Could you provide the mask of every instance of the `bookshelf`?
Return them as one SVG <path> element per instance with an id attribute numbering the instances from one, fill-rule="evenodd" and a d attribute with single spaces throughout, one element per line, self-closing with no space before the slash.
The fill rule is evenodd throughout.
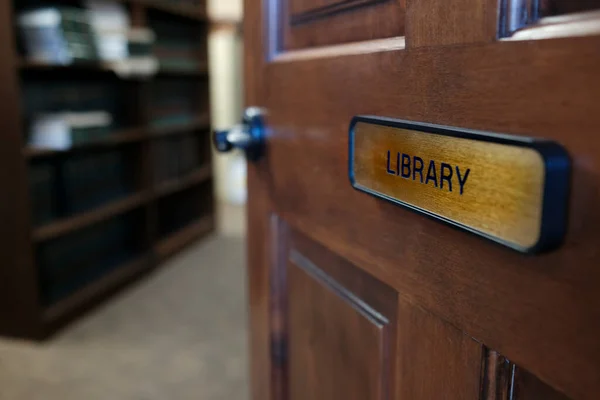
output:
<path id="1" fill-rule="evenodd" d="M 3 191 L 0 212 L 0 335 L 39 340 L 46 338 L 118 291 L 152 272 L 167 259 L 214 230 L 215 218 L 211 156 L 207 45 L 208 24 L 204 0 L 117 0 L 127 11 L 133 28 L 150 28 L 156 36 L 152 52 L 158 62 L 158 71 L 146 76 L 123 76 L 114 62 L 91 61 L 62 64 L 31 59 L 22 48 L 16 15 L 23 11 L 22 1 L 3 2 L 0 6 L 0 90 L 1 106 L 0 186 Z M 72 97 L 80 108 L 88 104 L 106 104 L 112 124 L 94 137 L 84 135 L 64 148 L 44 147 L 32 142 L 32 118 L 48 108 L 57 109 L 54 93 L 61 93 L 60 101 Z M 84 7 L 84 0 L 26 0 L 32 3 L 65 7 Z"/>

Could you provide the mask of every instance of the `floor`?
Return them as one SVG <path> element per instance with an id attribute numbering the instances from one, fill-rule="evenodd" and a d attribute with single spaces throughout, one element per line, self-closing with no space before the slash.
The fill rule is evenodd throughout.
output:
<path id="1" fill-rule="evenodd" d="M 66 330 L 48 343 L 40 344 L 4 340 L 0 341 L 0 400 L 243 400 L 248 398 L 247 349 L 244 261 L 243 226 L 236 222 L 220 221 L 221 233 L 204 241 L 172 259 L 166 266 Z"/>

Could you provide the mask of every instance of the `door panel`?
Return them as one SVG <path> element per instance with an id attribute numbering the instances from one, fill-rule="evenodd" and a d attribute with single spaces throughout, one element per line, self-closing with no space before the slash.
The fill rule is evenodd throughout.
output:
<path id="1" fill-rule="evenodd" d="M 385 399 L 390 391 L 391 361 L 395 353 L 394 339 L 396 329 L 395 316 L 396 294 L 388 288 L 373 280 L 366 280 L 362 287 L 354 286 L 355 280 L 349 282 L 351 287 L 344 285 L 297 251 L 292 249 L 287 267 L 289 304 L 288 313 L 289 368 L 290 384 L 290 399 L 312 399 L 319 400 L 336 399 Z M 374 293 L 381 290 L 380 298 L 383 303 L 377 308 L 351 289 L 361 289 L 368 293 Z M 360 273 L 356 269 L 338 262 L 337 274 L 341 277 Z"/>
<path id="2" fill-rule="evenodd" d="M 425 399 L 437 398 L 486 399 L 595 399 L 600 391 L 600 295 L 597 289 L 600 234 L 600 141 L 597 136 L 600 117 L 597 95 L 600 91 L 600 36 L 521 41 L 497 39 L 500 0 L 458 0 L 450 7 L 438 0 L 409 0 L 405 15 L 391 13 L 371 19 L 364 17 L 368 9 L 403 4 L 395 2 L 374 3 L 294 24 L 285 12 L 274 19 L 284 2 L 264 0 L 263 7 L 246 7 L 248 104 L 267 108 L 269 130 L 265 157 L 249 167 L 249 265 L 251 308 L 253 393 L 255 399 L 344 398 L 349 388 L 366 398 Z M 554 140 L 563 145 L 572 157 L 573 170 L 568 232 L 564 244 L 556 251 L 534 256 L 522 254 L 353 189 L 348 180 L 348 126 L 353 116 L 362 114 L 404 119 Z M 332 3 L 314 1 L 294 4 L 293 12 L 308 13 Z M 389 20 L 393 29 L 383 31 L 349 28 L 366 24 L 376 30 L 385 27 Z M 394 36 L 393 40 L 366 40 Z M 284 30 L 270 29 L 283 23 Z"/>
<path id="3" fill-rule="evenodd" d="M 285 2 L 273 2 L 270 6 L 273 13 L 279 15 L 280 30 L 273 34 L 277 49 L 282 50 L 290 50 L 373 39 L 387 38 L 402 35 L 404 31 L 404 23 L 405 9 L 404 0 L 290 0 Z"/>
<path id="4" fill-rule="evenodd" d="M 399 305 L 398 336 L 398 356 L 397 399 L 431 399 L 442 398 L 450 400 L 475 399 L 479 398 L 482 363 L 482 345 L 469 336 L 424 310 L 405 301 L 401 301 Z"/>
<path id="5" fill-rule="evenodd" d="M 496 21 L 498 13 L 498 0 L 456 0 L 450 1 L 428 0 L 408 0 L 406 24 L 406 36 L 407 44 L 412 47 L 459 44 L 485 42 L 492 42 L 496 37 Z"/>
<path id="6" fill-rule="evenodd" d="M 271 338 L 277 338 L 273 343 L 271 354 L 274 372 L 271 376 L 277 393 L 275 399 L 424 399 L 436 399 L 442 394 L 444 399 L 529 400 L 538 399 L 557 400 L 566 398 L 527 372 L 447 322 L 408 301 L 391 288 L 304 235 L 290 228 L 281 220 L 274 218 L 274 232 L 280 240 L 279 255 L 271 284 L 274 301 L 271 305 Z"/>

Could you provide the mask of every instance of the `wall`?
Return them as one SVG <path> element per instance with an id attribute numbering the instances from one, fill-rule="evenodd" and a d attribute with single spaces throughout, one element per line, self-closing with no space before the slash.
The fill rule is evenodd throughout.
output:
<path id="1" fill-rule="evenodd" d="M 214 24 L 219 29 L 212 29 L 209 38 L 209 50 L 210 60 L 212 116 L 214 129 L 227 129 L 239 122 L 243 111 L 243 52 L 242 48 L 243 40 L 236 26 L 242 19 L 242 0 L 209 0 L 208 7 L 211 20 L 217 22 L 224 21 L 228 24 Z M 245 160 L 240 151 L 225 155 L 221 154 L 215 155 L 214 161 L 216 188 L 216 194 L 219 201 L 232 204 L 245 204 L 246 193 L 245 186 Z"/>

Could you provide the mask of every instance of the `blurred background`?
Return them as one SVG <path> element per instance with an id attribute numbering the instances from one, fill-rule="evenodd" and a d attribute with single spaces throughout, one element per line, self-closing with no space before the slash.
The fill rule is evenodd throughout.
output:
<path id="1" fill-rule="evenodd" d="M 0 92 L 3 107 L 0 181 L 5 191 L 0 209 L 0 237 L 0 400 L 43 399 L 248 399 L 245 258 L 246 161 L 242 153 L 214 156 L 210 130 L 227 128 L 239 122 L 243 106 L 242 0 L 7 0 L 0 5 Z"/>

